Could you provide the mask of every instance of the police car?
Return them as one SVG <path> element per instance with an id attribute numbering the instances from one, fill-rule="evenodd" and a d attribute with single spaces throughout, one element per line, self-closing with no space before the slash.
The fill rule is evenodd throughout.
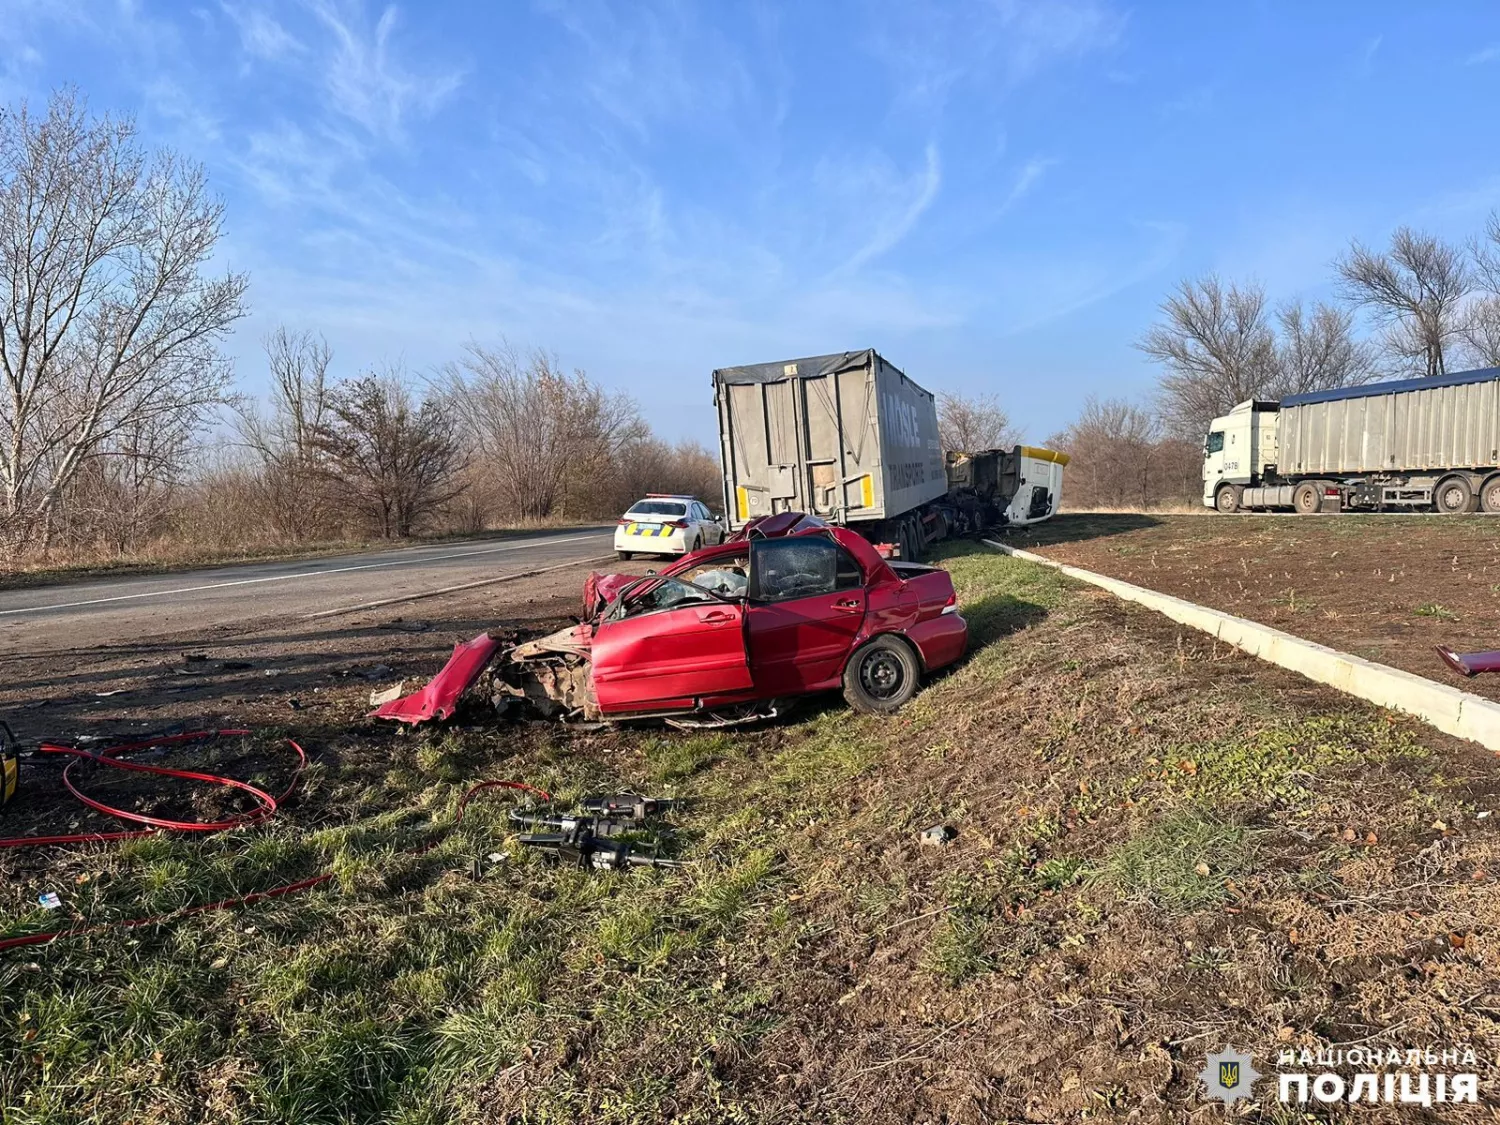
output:
<path id="1" fill-rule="evenodd" d="M 726 534 L 725 526 L 710 513 L 706 506 L 694 497 L 682 495 L 651 494 L 631 507 L 618 522 L 613 543 L 621 559 L 629 559 L 636 554 L 680 555 L 722 542 Z"/>

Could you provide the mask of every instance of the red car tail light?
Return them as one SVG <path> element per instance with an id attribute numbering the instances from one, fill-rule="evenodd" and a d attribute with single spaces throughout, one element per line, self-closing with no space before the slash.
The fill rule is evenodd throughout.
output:
<path id="1" fill-rule="evenodd" d="M 689 525 L 687 521 L 683 520 L 677 520 L 673 521 L 669 521 L 666 526 L 679 529 L 686 529 Z"/>
<path id="2" fill-rule="evenodd" d="M 942 615 L 954 614 L 958 612 L 958 607 L 956 597 L 956 593 L 950 594 L 941 611 Z"/>

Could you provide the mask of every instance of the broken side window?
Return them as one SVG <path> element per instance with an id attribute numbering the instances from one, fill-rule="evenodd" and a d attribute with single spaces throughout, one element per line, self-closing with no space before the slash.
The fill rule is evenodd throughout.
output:
<path id="1" fill-rule="evenodd" d="M 770 602 L 822 595 L 862 585 L 862 577 L 855 561 L 833 541 L 819 536 L 755 541 L 752 548 L 751 595 L 757 601 Z"/>

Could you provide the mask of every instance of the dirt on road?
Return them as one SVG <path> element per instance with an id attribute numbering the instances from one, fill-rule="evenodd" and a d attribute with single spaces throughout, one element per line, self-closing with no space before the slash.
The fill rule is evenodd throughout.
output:
<path id="1" fill-rule="evenodd" d="M 1457 677 L 1433 652 L 1437 644 L 1463 651 L 1500 648 L 1500 520 L 1483 516 L 1344 515 L 1307 517 L 1120 515 L 1065 515 L 1006 540 L 1051 558 L 1254 620 L 1332 647 L 1500 700 L 1500 676 Z"/>
<path id="2" fill-rule="evenodd" d="M 369 694 L 403 680 L 413 688 L 437 671 L 455 643 L 487 630 L 531 632 L 581 611 L 581 586 L 590 566 L 584 565 L 423 601 L 308 621 L 274 621 L 182 631 L 133 642 L 0 657 L 0 710 L 23 739 L 149 728 L 175 723 L 288 725 L 301 719 L 320 723 L 352 720 L 368 708 Z M 623 564 L 638 571 L 653 564 Z"/>

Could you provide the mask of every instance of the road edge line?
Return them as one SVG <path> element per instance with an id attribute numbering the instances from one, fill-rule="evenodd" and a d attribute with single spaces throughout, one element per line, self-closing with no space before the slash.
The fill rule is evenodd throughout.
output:
<path id="1" fill-rule="evenodd" d="M 1007 555 L 1057 570 L 1067 576 L 1105 590 L 1124 600 L 1141 604 L 1171 619 L 1204 632 L 1251 655 L 1371 703 L 1411 714 L 1445 733 L 1477 742 L 1491 751 L 1500 752 L 1500 703 L 1414 674 L 1331 648 L 1256 622 L 1051 559 L 986 538 L 981 542 Z"/>
<path id="2" fill-rule="evenodd" d="M 571 561 L 555 565 L 442 588 L 384 599 L 353 606 L 316 612 L 300 616 L 298 620 L 307 621 L 320 619 L 414 601 L 535 576 L 568 568 L 612 560 L 616 556 L 609 554 Z"/>

